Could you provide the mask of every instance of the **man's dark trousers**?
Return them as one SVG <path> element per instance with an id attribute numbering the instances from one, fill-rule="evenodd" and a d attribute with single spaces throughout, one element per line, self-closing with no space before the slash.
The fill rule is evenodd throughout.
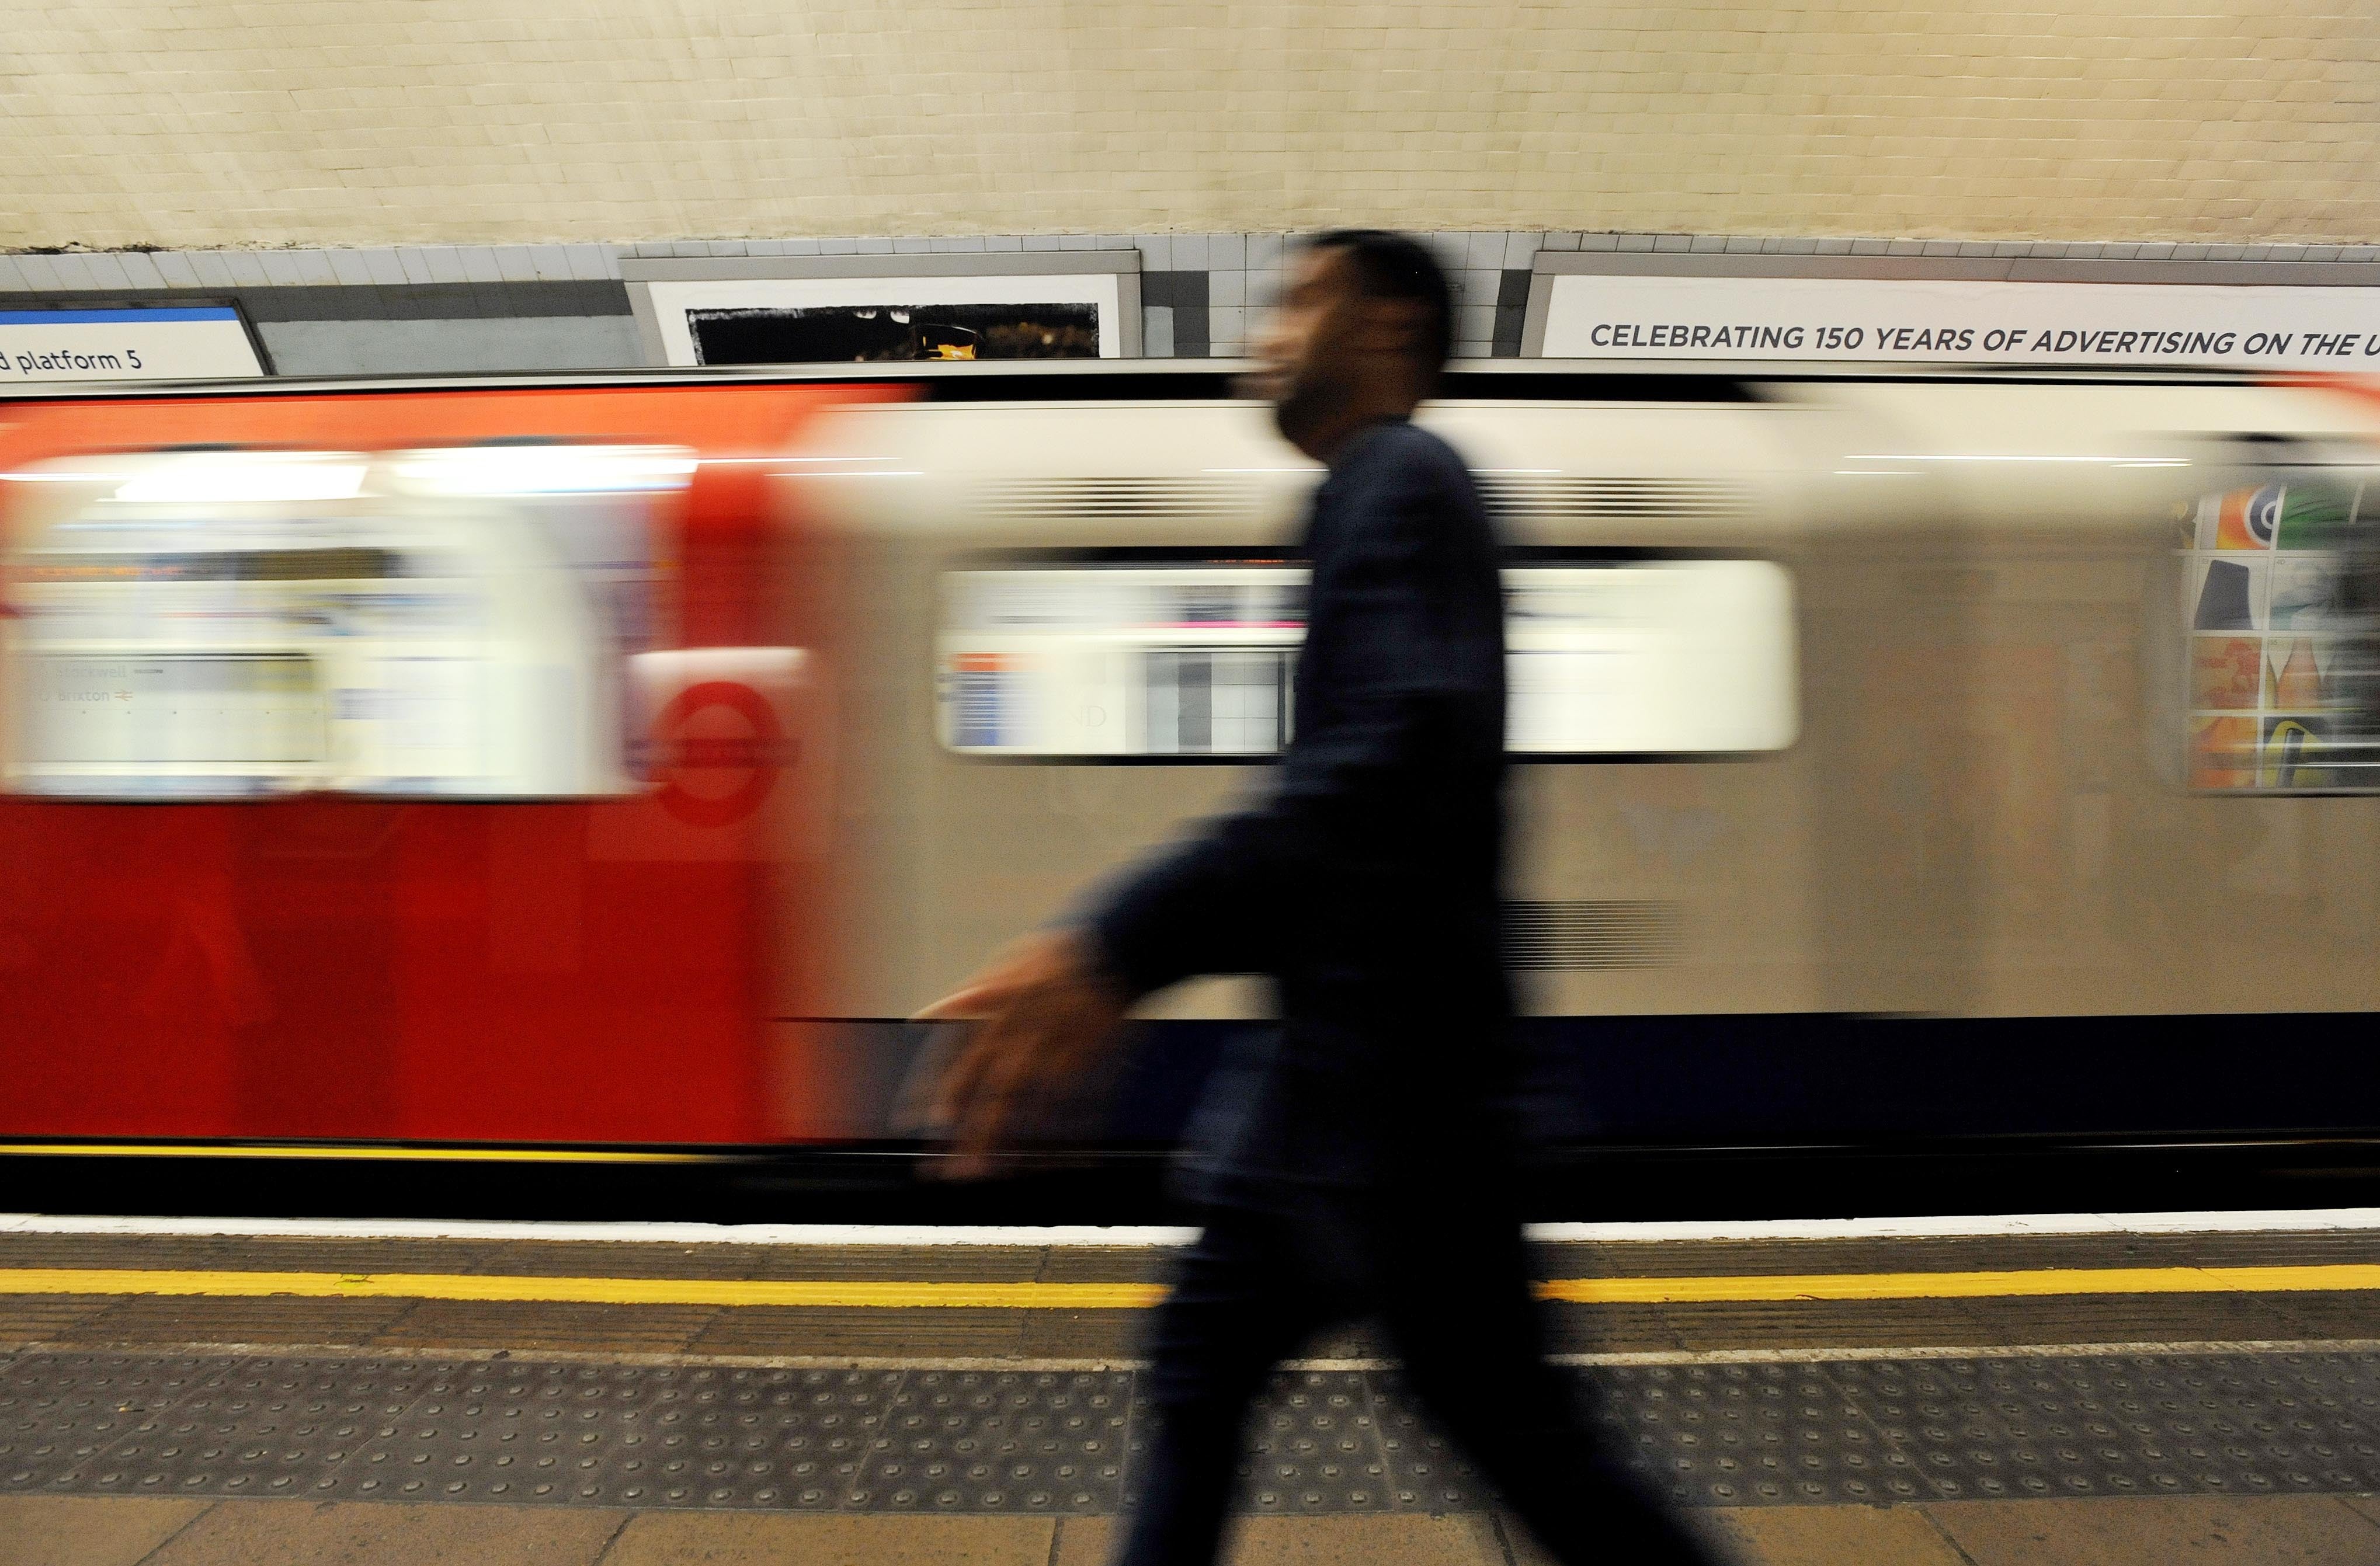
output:
<path id="1" fill-rule="evenodd" d="M 1544 1335 L 1518 1215 L 1500 1173 L 1475 1168 L 1452 1172 L 1426 1156 L 1412 1175 L 1374 1190 L 1239 1191 L 1242 1199 L 1205 1208 L 1203 1237 L 1186 1255 L 1156 1324 L 1142 1395 L 1161 1421 L 1142 1468 L 1143 1494 L 1121 1558 L 1123 1566 L 1206 1566 L 1214 1560 L 1237 1475 L 1246 1414 L 1274 1366 L 1321 1327 L 1376 1313 L 1426 1410 L 1495 1486 L 1504 1504 L 1558 1560 L 1668 1566 L 1710 1559 L 1667 1511 L 1615 1468 L 1589 1434 L 1565 1377 L 1543 1365 Z"/>

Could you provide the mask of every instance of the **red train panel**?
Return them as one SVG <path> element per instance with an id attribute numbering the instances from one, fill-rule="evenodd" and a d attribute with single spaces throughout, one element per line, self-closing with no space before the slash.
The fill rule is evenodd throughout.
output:
<path id="1" fill-rule="evenodd" d="M 467 801 L 302 792 L 260 800 L 149 803 L 0 796 L 0 1136 L 671 1144 L 760 1142 L 780 1134 L 771 1108 L 827 1086 L 771 1081 L 763 1049 L 768 954 L 798 939 L 801 896 L 786 894 L 768 823 L 802 783 L 800 765 L 730 659 L 725 678 L 694 678 L 663 708 L 650 784 L 616 797 Z M 796 649 L 805 617 L 767 477 L 829 405 L 889 394 L 849 386 L 436 392 L 345 395 L 244 395 L 18 405 L 0 411 L 0 474 L 65 456 L 208 443 L 373 454 L 533 438 L 686 449 L 697 466 L 650 518 L 659 558 L 655 648 L 690 649 L 682 670 L 699 672 L 708 649 Z M 27 486 L 8 483 L 0 498 L 18 522 Z"/>

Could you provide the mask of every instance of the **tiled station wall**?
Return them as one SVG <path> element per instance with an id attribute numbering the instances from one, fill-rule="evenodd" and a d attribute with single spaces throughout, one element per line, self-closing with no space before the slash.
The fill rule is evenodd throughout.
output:
<path id="1" fill-rule="evenodd" d="M 1464 0 L 1138 1 L 1089 6 L 1046 0 L 16 0 L 5 9 L 8 158 L 0 161 L 0 247 L 251 247 L 618 239 L 621 236 L 1245 231 L 1358 221 L 1447 231 L 1588 228 L 1619 232 L 2353 242 L 2380 235 L 2380 161 L 2372 157 L 2380 45 L 2370 0 L 1688 0 L 1659 6 Z"/>
<path id="2" fill-rule="evenodd" d="M 604 369 L 638 365 L 642 358 L 619 264 L 625 257 L 794 256 L 1138 249 L 1142 260 L 1143 351 L 1150 357 L 1231 357 L 1244 352 L 1253 320 L 1278 290 L 1291 235 L 1265 233 L 1153 236 L 1096 235 L 661 242 L 642 245 L 415 246 L 375 249 L 0 253 L 0 310 L 81 304 L 169 303 L 196 297 L 237 299 L 256 327 L 279 374 L 316 375 Z M 1795 238 L 1597 233 L 1496 232 L 1431 235 L 1458 289 L 1458 356 L 1517 355 L 1532 266 L 1540 249 L 1904 256 L 2380 261 L 2380 246 Z"/>

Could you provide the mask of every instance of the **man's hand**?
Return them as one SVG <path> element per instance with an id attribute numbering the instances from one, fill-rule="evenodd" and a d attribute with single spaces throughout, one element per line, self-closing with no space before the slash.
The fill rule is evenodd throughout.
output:
<path id="1" fill-rule="evenodd" d="M 1039 932 L 1019 943 L 956 991 L 916 1014 L 915 1021 L 971 1020 L 977 1025 L 938 1087 L 936 1117 L 952 1129 L 953 1158 L 943 1172 L 961 1179 L 989 1173 L 1020 1111 L 1080 1078 L 1111 1043 L 1130 1008 L 1130 999 L 1099 971 L 1087 938 L 1075 930 Z"/>

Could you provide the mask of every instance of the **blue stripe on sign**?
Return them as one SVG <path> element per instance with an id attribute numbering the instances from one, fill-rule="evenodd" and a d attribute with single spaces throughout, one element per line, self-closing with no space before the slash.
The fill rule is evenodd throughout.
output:
<path id="1" fill-rule="evenodd" d="M 230 307 L 190 307 L 183 308 L 139 308 L 105 310 L 0 310 L 0 326 L 23 325 L 111 323 L 140 323 L 184 321 L 237 321 L 237 311 Z"/>

